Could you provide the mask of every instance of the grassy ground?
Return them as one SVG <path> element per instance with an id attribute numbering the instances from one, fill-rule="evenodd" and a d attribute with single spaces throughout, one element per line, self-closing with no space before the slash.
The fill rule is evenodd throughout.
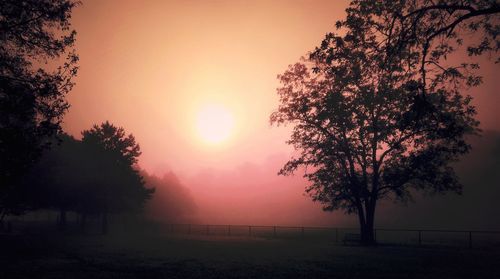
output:
<path id="1" fill-rule="evenodd" d="M 195 236 L 168 236 L 157 234 L 146 235 L 115 233 L 107 236 L 91 235 L 40 234 L 34 235 L 0 235 L 1 254 L 0 259 L 0 278 L 213 278 L 391 278 L 498 278 L 500 274 L 500 251 L 496 249 L 481 250 L 464 248 L 383 246 L 373 247 L 345 246 L 331 242 L 308 239 L 287 240 L 237 237 Z"/>

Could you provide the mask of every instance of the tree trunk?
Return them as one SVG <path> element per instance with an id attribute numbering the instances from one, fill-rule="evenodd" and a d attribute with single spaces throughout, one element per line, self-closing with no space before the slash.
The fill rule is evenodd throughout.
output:
<path id="1" fill-rule="evenodd" d="M 375 245 L 376 243 L 375 235 L 374 230 L 374 215 L 375 209 L 374 205 L 372 205 L 368 207 L 365 218 L 365 223 L 361 223 L 360 226 L 361 240 L 361 244 L 369 246 L 371 245 Z"/>
<path id="2" fill-rule="evenodd" d="M 0 223 L 4 224 L 3 223 L 4 219 L 6 215 L 6 210 L 1 210 L 0 219 Z"/>
<path id="3" fill-rule="evenodd" d="M 361 244 L 368 246 L 375 245 L 376 243 L 374 235 L 374 231 L 373 226 L 366 225 L 361 228 Z"/>
<path id="4" fill-rule="evenodd" d="M 4 210 L 1 210 L 2 213 L 0 215 L 0 231 L 3 231 L 4 227 L 4 220 L 6 213 Z"/>
<path id="5" fill-rule="evenodd" d="M 108 216 L 107 211 L 104 211 L 102 214 L 102 234 L 107 234 L 108 230 Z"/>
<path id="6" fill-rule="evenodd" d="M 67 220 L 66 215 L 66 210 L 64 209 L 60 209 L 59 227 L 59 228 L 62 232 L 63 231 L 66 229 Z"/>
<path id="7" fill-rule="evenodd" d="M 84 213 L 82 213 L 80 217 L 80 228 L 82 233 L 85 233 L 86 223 L 87 215 Z"/>

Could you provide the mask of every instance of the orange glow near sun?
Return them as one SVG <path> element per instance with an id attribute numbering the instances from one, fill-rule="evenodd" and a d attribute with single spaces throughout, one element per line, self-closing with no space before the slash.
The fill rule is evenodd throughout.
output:
<path id="1" fill-rule="evenodd" d="M 234 120 L 232 115 L 224 106 L 212 104 L 203 106 L 198 112 L 196 119 L 196 126 L 199 137 L 206 143 L 213 144 L 217 144 L 221 143 L 225 141 L 231 136 L 233 129 L 234 124 Z"/>

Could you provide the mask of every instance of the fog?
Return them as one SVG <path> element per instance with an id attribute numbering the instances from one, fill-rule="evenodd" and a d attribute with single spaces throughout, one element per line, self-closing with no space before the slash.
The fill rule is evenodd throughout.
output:
<path id="1" fill-rule="evenodd" d="M 147 210 L 155 220 L 163 222 L 191 222 L 203 224 L 230 224 L 320 226 L 357 227 L 357 216 L 348 216 L 339 211 L 333 212 L 323 212 L 320 204 L 314 203 L 304 193 L 307 182 L 299 171 L 292 177 L 277 176 L 277 172 L 288 158 L 283 154 L 269 157 L 261 164 L 244 163 L 231 170 L 206 169 L 193 176 L 177 178 L 173 173 L 166 174 L 162 179 L 152 176 L 146 176 L 147 183 L 156 187 L 157 191 Z M 454 166 L 464 186 L 462 195 L 451 193 L 430 196 L 416 193 L 413 200 L 405 204 L 384 200 L 379 205 L 376 220 L 378 227 L 392 228 L 463 229 L 500 229 L 500 220 L 490 218 L 492 212 L 499 212 L 500 184 L 500 132 L 485 131 L 481 137 L 474 137 L 470 139 L 473 146 L 472 152 L 465 156 Z"/>
<path id="2" fill-rule="evenodd" d="M 193 222 L 197 211 L 197 207 L 189 189 L 185 187 L 173 173 L 167 173 L 161 177 L 149 174 L 145 171 L 141 171 L 145 181 L 146 187 L 151 188 L 155 188 L 155 192 L 152 199 L 147 202 L 145 209 L 148 218 L 158 222 L 165 223 Z"/>
<path id="3" fill-rule="evenodd" d="M 291 148 L 285 144 L 290 134 L 290 127 L 269 127 L 269 114 L 278 106 L 276 76 L 320 43 L 326 32 L 333 31 L 335 21 L 344 17 L 348 1 L 317 1 L 313 6 L 307 1 L 256 1 L 250 4 L 246 1 L 200 1 L 195 4 L 189 1 L 89 1 L 74 11 L 73 23 L 79 35 L 77 48 L 81 61 L 76 84 L 68 99 L 72 106 L 65 117 L 63 127 L 70 134 L 78 138 L 80 131 L 107 119 L 134 134 L 141 147 L 140 166 L 153 176 L 145 179 L 158 190 L 146 211 L 153 219 L 165 222 L 193 222 L 202 223 L 318 225 L 325 226 L 357 226 L 357 220 L 340 212 L 322 212 L 321 207 L 302 194 L 307 183 L 299 172 L 293 177 L 278 177 L 277 172 L 290 156 Z M 494 220 L 481 219 L 484 213 L 495 209 L 495 193 L 491 193 L 498 183 L 498 176 L 491 170 L 498 169 L 494 151 L 498 145 L 497 132 L 486 132 L 482 138 L 475 140 L 474 150 L 457 165 L 457 170 L 465 185 L 463 196 L 450 195 L 425 198 L 416 197 L 416 202 L 405 206 L 384 202 L 378 210 L 377 224 L 381 226 L 456 227 L 471 226 L 481 228 L 498 227 Z M 498 131 L 498 66 L 487 56 L 468 58 L 481 64 L 482 85 L 467 92 L 473 96 L 482 128 Z M 216 103 L 231 111 L 235 124 L 233 135 L 220 146 L 208 146 L 196 133 L 196 116 L 205 103 Z M 462 60 L 463 50 L 456 53 Z"/>

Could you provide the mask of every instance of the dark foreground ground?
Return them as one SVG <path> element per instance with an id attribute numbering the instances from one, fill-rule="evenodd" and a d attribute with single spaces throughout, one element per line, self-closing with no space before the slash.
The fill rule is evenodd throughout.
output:
<path id="1" fill-rule="evenodd" d="M 233 237 L 200 236 L 136 235 L 115 233 L 107 236 L 90 235 L 36 234 L 30 235 L 0 234 L 0 278 L 191 278 L 384 278 L 500 278 L 500 249 L 470 249 L 466 248 L 382 246 L 374 247 L 345 246 L 331 242 L 300 239 L 288 240 Z"/>

